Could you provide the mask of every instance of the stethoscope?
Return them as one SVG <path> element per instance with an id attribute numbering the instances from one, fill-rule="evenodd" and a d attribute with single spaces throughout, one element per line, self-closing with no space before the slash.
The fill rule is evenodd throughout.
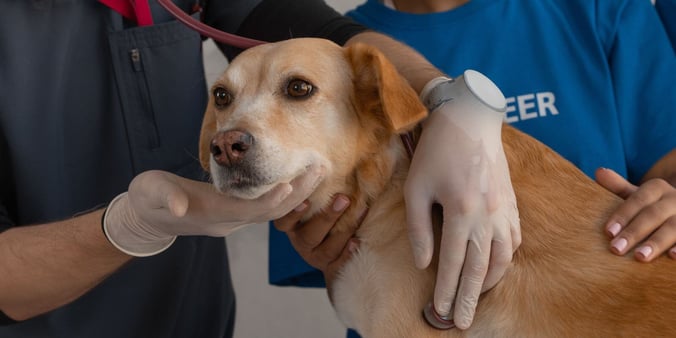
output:
<path id="1" fill-rule="evenodd" d="M 248 38 L 224 32 L 207 25 L 195 19 L 186 13 L 169 0 L 158 0 L 159 4 L 173 16 L 178 20 L 190 28 L 198 32 L 204 36 L 212 39 L 218 42 L 244 49 L 267 43 L 268 42 Z"/>

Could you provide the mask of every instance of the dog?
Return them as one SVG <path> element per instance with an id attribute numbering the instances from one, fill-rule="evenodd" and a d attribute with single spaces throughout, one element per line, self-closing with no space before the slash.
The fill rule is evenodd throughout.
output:
<path id="1" fill-rule="evenodd" d="M 301 38 L 253 47 L 234 59 L 214 85 L 200 134 L 200 163 L 210 174 L 216 189 L 240 198 L 256 198 L 280 182 L 287 182 L 313 164 L 325 166 L 325 176 L 312 195 L 308 218 L 327 205 L 336 193 L 348 194 L 352 203 L 332 231 L 349 231 L 361 215 L 357 211 L 370 208 L 356 233 L 362 244 L 332 283 L 331 298 L 339 319 L 365 337 L 664 337 L 676 335 L 676 265 L 664 256 L 648 264 L 610 254 L 602 227 L 608 216 L 622 201 L 587 177 L 572 164 L 541 143 L 505 123 L 501 134 L 521 219 L 522 242 L 501 282 L 481 296 L 472 326 L 466 330 L 438 330 L 427 325 L 420 313 L 432 296 L 436 274 L 436 258 L 425 271 L 415 268 L 407 234 L 403 189 L 410 161 L 398 135 L 414 128 L 427 114 L 416 94 L 383 55 L 372 47 L 359 44 L 344 48 L 323 39 Z"/>

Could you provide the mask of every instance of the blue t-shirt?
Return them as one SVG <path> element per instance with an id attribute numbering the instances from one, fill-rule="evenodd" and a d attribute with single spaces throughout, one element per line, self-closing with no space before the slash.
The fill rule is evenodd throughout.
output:
<path id="1" fill-rule="evenodd" d="M 419 51 L 435 65 L 451 76 L 457 76 L 467 69 L 477 69 L 496 82 L 508 99 L 507 122 L 544 142 L 591 176 L 597 167 L 612 168 L 636 184 L 656 161 L 676 146 L 676 57 L 656 13 L 649 0 L 473 0 L 449 12 L 429 14 L 408 14 L 389 9 L 376 0 L 370 0 L 347 14 L 359 22 L 404 42 Z M 321 274 L 310 267 L 294 251 L 285 235 L 270 227 L 270 282 L 279 285 L 309 285 L 311 281 L 321 280 Z"/>

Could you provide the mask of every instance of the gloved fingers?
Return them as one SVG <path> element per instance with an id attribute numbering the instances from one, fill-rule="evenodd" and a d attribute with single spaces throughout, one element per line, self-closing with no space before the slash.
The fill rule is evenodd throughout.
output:
<path id="1" fill-rule="evenodd" d="M 667 250 L 676 244 L 676 215 L 673 215 L 658 227 L 659 228 L 644 242 L 640 244 L 634 252 L 634 255 L 637 260 L 644 262 L 649 262 L 658 257 Z"/>
<path id="2" fill-rule="evenodd" d="M 510 223 L 511 246 L 512 250 L 512 254 L 516 251 L 522 242 L 522 237 L 520 229 L 520 221 L 518 217 L 518 210 L 517 212 L 516 210 L 517 216 L 515 216 L 516 221 Z"/>
<path id="3" fill-rule="evenodd" d="M 471 239 L 467 244 L 467 252 L 463 268 L 457 293 L 456 294 L 453 318 L 455 325 L 462 330 L 469 328 L 473 320 L 476 308 L 488 268 L 490 256 L 491 243 L 490 238 L 483 238 L 486 236 L 480 236 L 479 238 Z"/>
<path id="4" fill-rule="evenodd" d="M 433 202 L 430 197 L 416 187 L 410 187 L 408 182 L 405 191 L 405 204 L 407 219 L 408 236 L 410 241 L 415 264 L 417 268 L 422 269 L 426 268 L 430 263 L 433 255 L 434 247 L 434 236 L 432 226 L 432 206 Z"/>
<path id="5" fill-rule="evenodd" d="M 323 178 L 324 168 L 317 165 L 312 165 L 306 171 L 295 178 L 287 184 L 281 183 L 276 186 L 270 191 L 254 200 L 247 201 L 245 212 L 248 214 L 254 215 L 261 213 L 254 221 L 261 222 L 273 219 L 278 219 L 302 203 L 314 190 Z"/>
<path id="6" fill-rule="evenodd" d="M 512 260 L 513 249 L 510 241 L 502 239 L 495 239 L 491 242 L 490 255 L 490 259 L 481 291 L 482 293 L 491 289 L 500 281 Z"/>
<path id="7" fill-rule="evenodd" d="M 187 212 L 189 205 L 189 199 L 188 194 L 182 185 L 179 177 L 167 172 L 156 170 L 151 170 L 140 174 L 131 181 L 129 188 L 129 196 L 132 208 L 138 204 L 150 210 L 167 209 L 174 217 L 183 217 Z"/>
<path id="8" fill-rule="evenodd" d="M 172 215 L 176 217 L 183 217 L 187 213 L 189 206 L 189 198 L 185 190 L 183 190 L 179 184 L 174 183 L 172 184 L 168 183 L 166 199 L 166 203 Z"/>
<path id="9" fill-rule="evenodd" d="M 442 316 L 448 316 L 456 296 L 456 292 L 465 260 L 468 240 L 467 226 L 464 222 L 469 221 L 467 217 L 460 217 L 448 218 L 445 213 L 444 218 L 444 222 L 439 251 L 439 262 L 434 293 L 434 306 L 437 313 Z"/>

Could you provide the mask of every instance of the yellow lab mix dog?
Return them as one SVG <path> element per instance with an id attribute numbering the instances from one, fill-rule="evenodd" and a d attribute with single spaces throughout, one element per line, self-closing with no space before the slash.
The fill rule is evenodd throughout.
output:
<path id="1" fill-rule="evenodd" d="M 521 217 L 522 243 L 502 281 L 481 297 L 471 329 L 436 330 L 425 323 L 421 310 L 432 297 L 436 271 L 435 261 L 425 272 L 415 268 L 406 229 L 403 187 L 410 161 L 398 134 L 411 129 L 427 115 L 416 94 L 377 50 L 363 45 L 344 48 L 321 39 L 295 39 L 248 49 L 234 60 L 214 86 L 204 120 L 200 144 L 200 159 L 204 168 L 210 171 L 215 186 L 222 192 L 245 198 L 258 197 L 277 183 L 289 181 L 313 163 L 326 167 L 324 178 L 310 198 L 313 215 L 338 192 L 349 195 L 352 203 L 333 231 L 347 231 L 359 218 L 357 211 L 368 206 L 369 212 L 356 233 L 361 240 L 360 249 L 341 271 L 330 290 L 335 309 L 343 322 L 367 337 L 664 337 L 676 335 L 676 265 L 663 257 L 649 264 L 639 263 L 628 257 L 617 257 L 608 252 L 602 224 L 621 201 L 591 180 L 570 163 L 536 140 L 505 124 L 502 135 Z"/>

